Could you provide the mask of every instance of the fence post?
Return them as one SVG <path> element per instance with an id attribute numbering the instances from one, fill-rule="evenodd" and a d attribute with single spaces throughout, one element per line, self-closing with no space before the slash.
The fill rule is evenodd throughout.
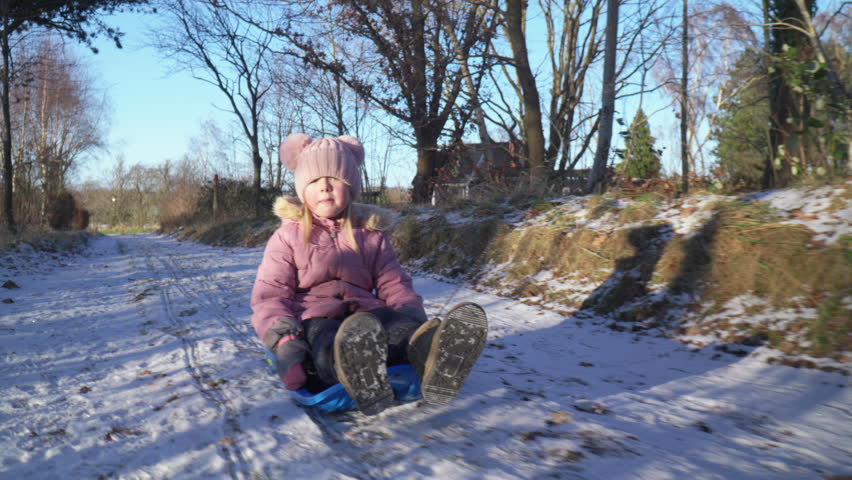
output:
<path id="1" fill-rule="evenodd" d="M 218 207 L 218 195 L 219 179 L 218 174 L 214 174 L 213 198 L 212 199 L 213 203 L 212 207 L 213 217 L 217 219 Z"/>

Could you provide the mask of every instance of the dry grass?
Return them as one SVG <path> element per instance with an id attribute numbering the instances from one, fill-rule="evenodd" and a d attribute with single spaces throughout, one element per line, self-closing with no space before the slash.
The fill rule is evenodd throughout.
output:
<path id="1" fill-rule="evenodd" d="M 176 233 L 179 238 L 209 245 L 220 246 L 233 246 L 256 247 L 265 245 L 271 235 L 280 224 L 278 219 L 270 216 L 263 218 L 251 218 L 245 219 L 202 222 L 197 222 L 183 228 Z"/>
<path id="2" fill-rule="evenodd" d="M 27 244 L 37 250 L 52 252 L 76 251 L 88 244 L 90 237 L 90 233 L 79 231 L 62 231 L 58 232 L 47 229 L 40 229 L 23 232 L 13 235 L 6 232 L 0 232 L 0 252 L 4 252 L 14 248 L 21 244 Z"/>
<path id="3" fill-rule="evenodd" d="M 628 224 L 646 221 L 654 218 L 657 213 L 657 205 L 654 203 L 638 201 L 632 202 L 619 213 L 616 221 L 620 224 Z"/>
<path id="4" fill-rule="evenodd" d="M 791 348 L 784 336 L 770 326 L 744 328 L 740 325 L 704 325 L 732 341 L 753 342 L 756 337 L 779 349 L 821 356 L 836 356 L 852 349 L 852 323 L 842 299 L 852 296 L 849 274 L 852 261 L 849 236 L 830 246 L 812 244 L 813 232 L 801 225 L 785 224 L 762 203 L 720 202 L 710 207 L 714 215 L 700 230 L 688 237 L 675 236 L 667 223 L 654 219 L 659 201 L 655 197 L 638 198 L 624 207 L 613 197 L 597 196 L 588 198 L 588 218 L 599 218 L 610 214 L 613 224 L 633 226 L 603 232 L 577 226 L 577 219 L 563 212 L 550 202 L 533 202 L 527 209 L 527 218 L 541 216 L 544 224 L 518 229 L 494 219 L 451 225 L 439 213 L 423 221 L 407 215 L 393 236 L 402 262 L 414 262 L 420 269 L 450 276 L 462 275 L 522 300 L 533 298 L 572 309 L 587 308 L 621 321 L 654 319 L 675 329 L 687 318 L 708 316 L 726 302 L 747 292 L 764 299 L 765 304 L 754 312 L 800 307 L 818 308 L 818 318 L 798 320 L 793 327 L 806 332 L 811 345 Z M 546 281 L 533 279 L 542 271 L 551 272 L 554 279 L 581 279 L 600 285 L 581 305 L 564 292 L 551 292 Z M 478 267 L 484 262 L 500 266 L 504 279 L 482 274 Z M 664 301 L 650 299 L 649 290 L 654 284 L 670 293 Z"/>
<path id="5" fill-rule="evenodd" d="M 482 265 L 487 250 L 493 239 L 504 235 L 506 226 L 494 217 L 476 220 L 460 225 L 450 225 L 442 215 L 436 215 L 424 220 L 418 220 L 415 216 L 406 217 L 395 227 L 392 239 L 401 263 L 417 261 L 422 269 L 447 276 L 472 278 Z"/>
<path id="6" fill-rule="evenodd" d="M 710 275 L 714 295 L 721 300 L 733 297 L 745 291 L 752 291 L 759 296 L 768 298 L 773 305 L 782 306 L 792 297 L 803 295 L 809 296 L 821 291 L 833 291 L 848 285 L 849 264 L 841 248 L 810 246 L 813 233 L 803 226 L 778 223 L 753 207 L 722 206 L 719 215 L 719 232 L 712 251 L 714 261 Z"/>

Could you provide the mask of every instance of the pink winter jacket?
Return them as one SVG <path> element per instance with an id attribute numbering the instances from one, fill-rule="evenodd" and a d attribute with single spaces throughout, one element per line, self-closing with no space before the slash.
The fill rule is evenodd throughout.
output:
<path id="1" fill-rule="evenodd" d="M 336 221 L 315 217 L 309 244 L 304 242 L 300 220 L 301 203 L 295 197 L 280 197 L 275 203 L 273 210 L 283 221 L 268 241 L 251 295 L 252 323 L 258 335 L 265 344 L 275 340 L 268 337 L 266 332 L 281 319 L 292 318 L 300 321 L 317 317 L 342 318 L 353 313 L 384 307 L 404 310 L 425 321 L 422 299 L 413 289 L 411 278 L 403 271 L 387 236 L 382 230 L 391 224 L 392 214 L 386 210 L 361 204 L 352 204 L 353 232 L 360 251 L 353 250 L 344 239 Z"/>

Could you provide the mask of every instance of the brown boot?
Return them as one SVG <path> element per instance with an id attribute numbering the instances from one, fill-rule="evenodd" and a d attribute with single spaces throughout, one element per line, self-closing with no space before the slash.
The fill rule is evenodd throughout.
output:
<path id="1" fill-rule="evenodd" d="M 356 313 L 343 321 L 334 339 L 334 360 L 335 372 L 340 382 L 355 402 L 357 408 L 367 415 L 374 415 L 394 404 L 394 395 L 387 374 L 387 336 L 380 322 L 374 315 L 367 313 Z"/>
<path id="2" fill-rule="evenodd" d="M 481 306 L 471 303 L 463 303 L 453 307 L 441 323 L 436 318 L 424 324 L 412 335 L 408 348 L 409 360 L 421 379 L 421 391 L 426 402 L 433 404 L 445 404 L 452 400 L 457 394 L 484 348 L 487 335 L 487 318 Z"/>
<path id="3" fill-rule="evenodd" d="M 432 342 L 440 322 L 437 318 L 433 318 L 419 326 L 411 336 L 407 348 L 407 356 L 409 361 L 414 369 L 422 379 L 424 375 L 424 368 L 432 350 Z"/>

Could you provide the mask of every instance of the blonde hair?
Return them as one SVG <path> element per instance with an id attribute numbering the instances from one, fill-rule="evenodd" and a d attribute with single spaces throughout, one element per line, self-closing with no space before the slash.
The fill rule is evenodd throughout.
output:
<path id="1" fill-rule="evenodd" d="M 359 248 L 355 239 L 353 224 L 351 213 L 352 209 L 352 201 L 347 206 L 341 219 L 341 230 L 343 237 L 349 245 L 355 252 L 359 252 Z M 301 209 L 301 214 L 300 218 L 302 229 L 303 239 L 306 244 L 310 244 L 310 236 L 312 232 L 313 224 L 313 214 L 307 204 L 303 203 Z"/>

